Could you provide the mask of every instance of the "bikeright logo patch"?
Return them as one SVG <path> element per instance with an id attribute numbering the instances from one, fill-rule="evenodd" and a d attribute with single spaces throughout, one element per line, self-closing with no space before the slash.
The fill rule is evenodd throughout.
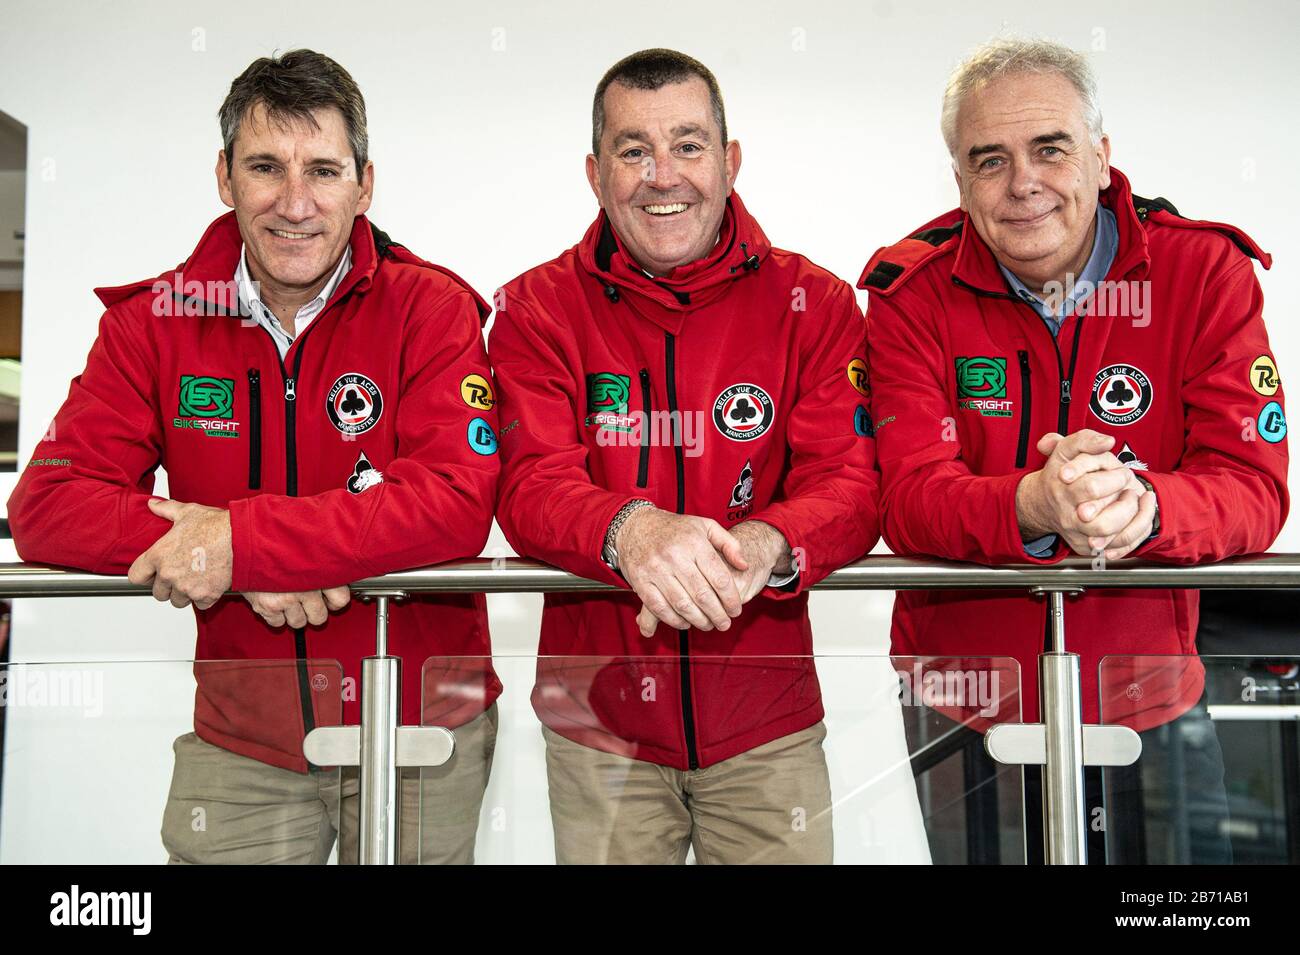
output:
<path id="1" fill-rule="evenodd" d="M 1125 363 L 1116 363 L 1101 369 L 1094 380 L 1090 400 L 1090 409 L 1098 418 L 1114 426 L 1126 426 L 1139 420 L 1150 408 L 1153 397 L 1153 387 L 1149 379 L 1140 369 Z"/>
<path id="2" fill-rule="evenodd" d="M 749 383 L 739 383 L 726 388 L 716 397 L 713 409 L 713 420 L 720 433 L 732 440 L 745 441 L 757 439 L 770 428 L 774 418 L 774 405 L 769 395 L 759 386 Z"/>
<path id="3" fill-rule="evenodd" d="M 583 426 L 599 425 L 601 431 L 615 431 L 627 433 L 632 431 L 634 423 L 629 413 L 630 376 L 607 372 L 586 374 L 587 402 L 587 416 Z"/>
<path id="4" fill-rule="evenodd" d="M 1012 417 L 1014 404 L 1006 395 L 1006 374 L 1007 358 L 1001 357 L 972 356 L 954 358 L 958 395 L 958 409 L 974 411 L 985 417 Z"/>
<path id="5" fill-rule="evenodd" d="M 182 374 L 179 381 L 177 417 L 173 419 L 173 428 L 200 430 L 208 436 L 237 438 L 239 422 L 233 420 L 234 398 L 234 379 Z"/>

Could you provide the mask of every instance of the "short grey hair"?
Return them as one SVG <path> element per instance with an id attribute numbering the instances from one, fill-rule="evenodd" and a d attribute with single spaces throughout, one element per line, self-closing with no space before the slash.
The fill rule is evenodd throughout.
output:
<path id="1" fill-rule="evenodd" d="M 296 49 L 278 56 L 264 57 L 254 61 L 232 83 L 228 94 L 219 111 L 219 118 L 228 171 L 233 166 L 234 142 L 242 122 L 252 108 L 260 103 L 265 107 L 271 121 L 281 123 L 297 120 L 316 127 L 312 111 L 319 109 L 337 108 L 343 117 L 359 181 L 368 160 L 368 139 L 365 103 L 359 88 L 347 70 L 328 56 L 308 49 Z"/>
<path id="2" fill-rule="evenodd" d="M 1103 126 L 1095 76 L 1085 56 L 1061 44 L 1041 39 L 1015 38 L 999 38 L 980 47 L 957 67 L 951 76 L 944 93 L 941 116 L 941 130 L 950 155 L 956 158 L 958 113 L 964 98 L 999 77 L 1027 73 L 1056 73 L 1067 79 L 1078 92 L 1083 103 L 1084 119 L 1095 145 L 1103 137 Z"/>

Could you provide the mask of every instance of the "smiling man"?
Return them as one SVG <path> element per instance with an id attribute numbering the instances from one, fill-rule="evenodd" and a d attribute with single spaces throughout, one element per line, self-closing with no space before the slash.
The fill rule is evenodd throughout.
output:
<path id="1" fill-rule="evenodd" d="M 1184 218 L 1167 200 L 1138 198 L 1111 162 L 1094 80 L 1084 57 L 1054 43 L 1003 39 L 980 50 L 956 71 L 945 94 L 941 123 L 960 194 L 960 206 L 871 257 L 860 286 L 869 289 L 869 359 L 883 483 L 882 531 L 894 552 L 990 563 L 1054 563 L 1073 553 L 1103 562 L 1129 555 L 1174 562 L 1210 561 L 1269 548 L 1288 509 L 1286 423 L 1251 259 L 1271 263 L 1246 234 L 1229 225 Z M 1161 787 L 1161 756 L 1180 740 L 1190 791 L 1203 797 L 1205 809 L 1225 813 L 1222 759 L 1202 701 L 1204 673 L 1195 655 L 1197 591 L 1097 590 L 1068 605 L 1069 649 L 1082 655 L 1084 720 L 1124 723 L 1141 732 L 1146 749 L 1138 769 L 1109 771 L 1105 826 L 1098 826 L 1100 773 L 1088 772 L 1092 861 L 1104 860 L 1106 834 L 1112 860 L 1139 861 L 1143 852 L 1141 793 Z M 893 652 L 941 656 L 1010 655 L 1019 660 L 1025 720 L 1037 720 L 1037 656 L 1044 649 L 1045 605 L 1032 597 L 968 592 L 899 593 L 893 619 Z M 1226 839 L 1217 827 L 1208 839 L 1182 840 L 1198 854 L 1166 861 L 1226 861 Z M 1165 835 L 1178 823 L 1171 800 L 1155 799 L 1145 820 L 1149 832 Z M 1040 824 L 1036 767 L 1026 770 L 1028 826 Z M 1031 836 L 1030 855 L 1041 858 L 1041 843 Z M 1172 655 L 1139 662 L 1134 655 Z"/>
<path id="2" fill-rule="evenodd" d="M 215 164 L 218 194 L 234 210 L 211 223 L 183 265 L 152 279 L 97 291 L 107 309 L 86 366 L 8 504 L 17 552 L 27 561 L 67 565 L 151 585 L 156 599 L 197 610 L 197 674 L 195 732 L 179 738 L 162 836 L 172 862 L 325 862 L 338 833 L 341 861 L 357 859 L 357 774 L 308 765 L 302 739 L 314 726 L 357 722 L 360 660 L 375 650 L 374 613 L 350 600 L 349 581 L 479 553 L 489 530 L 497 476 L 494 402 L 480 326 L 489 309 L 457 276 L 410 253 L 366 220 L 374 183 L 362 95 L 349 74 L 326 55 L 300 50 L 255 61 L 233 83 L 220 113 L 223 146 Z M 455 728 L 456 754 L 443 768 L 403 774 L 400 859 L 409 862 L 470 862 L 495 738 L 497 681 L 488 664 L 425 664 L 427 657 L 487 657 L 490 652 L 484 597 L 469 594 L 412 598 L 391 609 L 390 652 L 403 657 L 402 720 Z M 171 501 L 151 496 L 158 466 L 166 468 Z"/>
<path id="3" fill-rule="evenodd" d="M 877 538 L 875 471 L 866 400 L 862 318 L 850 286 L 797 255 L 773 247 L 732 189 L 741 163 L 740 145 L 729 139 L 718 82 L 700 62 L 671 50 L 645 50 L 618 62 L 598 83 L 593 104 L 593 139 L 585 170 L 601 211 L 577 246 L 506 285 L 489 344 L 501 391 L 503 478 L 497 519 L 517 552 L 618 587 L 620 592 L 546 596 L 534 706 L 543 722 L 557 858 L 562 862 L 683 862 L 691 845 L 699 862 L 830 862 L 830 800 L 820 694 L 812 661 L 806 590 L 833 569 L 869 550 Z"/>

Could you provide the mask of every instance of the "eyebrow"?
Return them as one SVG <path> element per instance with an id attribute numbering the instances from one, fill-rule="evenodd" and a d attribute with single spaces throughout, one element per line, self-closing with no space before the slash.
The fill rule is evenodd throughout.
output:
<path id="1" fill-rule="evenodd" d="M 251 164 L 265 162 L 283 163 L 284 161 L 281 157 L 268 153 L 257 153 L 245 157 L 240 161 L 245 164 Z M 339 160 L 328 157 L 319 157 L 306 161 L 305 166 L 329 166 L 341 169 L 344 168 L 344 163 Z"/>
<path id="2" fill-rule="evenodd" d="M 696 136 L 707 142 L 711 142 L 711 138 L 708 128 L 692 123 L 677 126 L 671 129 L 670 133 L 673 138 L 685 136 Z M 648 142 L 650 137 L 644 130 L 637 129 L 633 130 L 625 130 L 617 134 L 613 141 L 613 148 L 617 149 L 623 144 L 630 141 L 637 141 Z"/>
<path id="3" fill-rule="evenodd" d="M 1063 130 L 1058 130 L 1053 132 L 1034 137 L 1029 144 L 1036 146 L 1055 144 L 1074 145 L 1074 139 L 1069 133 Z M 1005 145 L 998 143 L 973 146 L 968 153 L 968 159 L 974 159 L 987 154 L 1001 151 L 1005 151 Z"/>

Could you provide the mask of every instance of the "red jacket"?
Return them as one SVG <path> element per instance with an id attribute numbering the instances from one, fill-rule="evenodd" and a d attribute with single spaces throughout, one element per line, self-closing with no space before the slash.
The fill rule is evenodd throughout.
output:
<path id="1" fill-rule="evenodd" d="M 1262 296 L 1250 259 L 1272 262 L 1246 235 L 1232 226 L 1183 218 L 1165 201 L 1134 197 L 1124 176 L 1112 169 L 1112 184 L 1100 198 L 1118 217 L 1119 247 L 1107 280 L 1150 284 L 1109 287 L 1065 320 L 1056 340 L 1035 310 L 1012 296 L 992 254 L 963 213 L 954 210 L 871 258 L 859 286 L 870 289 L 868 316 L 873 407 L 883 481 L 882 534 L 895 552 L 993 564 L 1058 562 L 1069 553 L 1063 542 L 1046 561 L 1027 556 L 1013 506 L 1016 487 L 1023 475 L 1045 464 L 1034 445 L 1045 432 L 1093 429 L 1116 437 L 1114 452 L 1151 482 L 1159 503 L 1159 533 L 1131 556 L 1173 563 L 1205 562 L 1268 549 L 1281 528 L 1288 508 L 1285 420 L 1261 310 Z M 1044 649 L 1045 602 L 1018 593 L 968 592 L 901 592 L 896 599 L 892 633 L 894 653 L 948 656 L 1010 655 L 1020 663 L 1025 717 L 1037 720 L 1037 656 Z M 1194 654 L 1198 614 L 1196 590 L 1096 590 L 1066 602 L 1066 646 L 1082 656 L 1084 718 L 1098 720 L 1098 663 L 1105 656 Z M 1142 730 L 1169 721 L 1196 703 L 1204 683 L 1199 661 L 1108 663 L 1102 716 Z"/>
<path id="2" fill-rule="evenodd" d="M 147 509 L 157 467 L 165 468 L 172 499 L 230 509 L 234 591 L 292 591 L 338 585 L 373 575 L 479 554 L 489 530 L 498 472 L 490 376 L 480 332 L 488 307 L 452 273 L 425 262 L 358 217 L 350 237 L 353 265 L 323 310 L 296 339 L 282 363 L 272 336 L 251 319 L 241 320 L 233 280 L 242 242 L 233 212 L 212 223 L 187 261 L 159 278 L 96 291 L 107 308 L 86 365 L 7 504 L 16 549 L 25 561 L 72 566 L 102 574 L 120 574 L 173 525 Z M 197 664 L 196 733 L 212 743 L 281 767 L 306 771 L 301 738 L 312 726 L 357 722 L 357 685 L 360 658 L 374 653 L 374 605 L 355 601 L 320 627 L 271 629 L 241 597 L 232 596 L 197 614 L 197 661 L 229 661 Z M 390 607 L 390 652 L 404 658 L 402 715 L 407 724 L 421 721 L 421 668 L 430 656 L 490 655 L 485 603 L 481 594 L 414 598 Z M 501 689 L 489 665 L 483 660 L 429 667 L 423 719 L 455 727 L 485 710 Z"/>
<path id="3" fill-rule="evenodd" d="M 824 715 L 815 672 L 805 590 L 833 569 L 864 554 L 877 541 L 876 477 L 866 398 L 863 320 L 850 286 L 800 256 L 774 248 L 733 194 L 715 251 L 659 280 L 634 266 L 602 213 L 577 246 L 505 285 L 489 344 L 501 391 L 503 476 L 497 518 L 516 551 L 623 589 L 621 593 L 547 595 L 543 617 L 539 675 L 532 702 L 544 724 L 578 743 L 681 769 L 706 766 L 814 724 Z M 645 640 L 634 624 L 640 601 L 600 558 L 606 528 L 623 503 L 646 497 L 662 509 L 713 518 L 725 526 L 756 518 L 778 528 L 803 561 L 803 572 L 784 594 L 768 588 L 750 603 L 727 632 L 674 631 L 665 626 Z M 662 413 L 676 413 L 682 440 L 674 444 Z"/>

